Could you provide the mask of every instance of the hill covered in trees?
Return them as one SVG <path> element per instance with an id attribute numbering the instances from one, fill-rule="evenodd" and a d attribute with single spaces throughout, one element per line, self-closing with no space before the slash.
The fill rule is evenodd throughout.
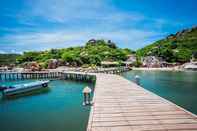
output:
<path id="1" fill-rule="evenodd" d="M 157 41 L 156 42 L 141 49 L 137 50 L 137 55 L 140 57 L 148 56 L 149 55 L 161 57 L 168 62 L 178 62 L 182 63 L 190 61 L 193 55 L 193 57 L 197 58 L 197 27 L 194 27 L 190 29 L 186 29 L 176 33 L 177 34 L 172 34 L 167 37 L 167 38 Z"/>
<path id="2" fill-rule="evenodd" d="M 112 41 L 96 40 L 93 39 L 88 41 L 85 45 L 86 46 L 73 47 L 58 49 L 53 49 L 44 51 L 36 52 L 38 51 L 30 52 L 26 52 L 22 55 L 17 58 L 17 63 L 20 64 L 27 62 L 30 62 L 35 61 L 39 63 L 45 67 L 47 67 L 48 61 L 52 59 L 56 59 L 58 60 L 65 65 L 79 66 L 86 65 L 100 65 L 102 60 L 103 61 L 123 61 L 127 59 L 129 54 L 133 52 L 129 49 L 122 49 L 117 47 L 115 43 L 111 42 Z"/>
<path id="3" fill-rule="evenodd" d="M 55 59 L 62 65 L 76 66 L 93 65 L 101 65 L 101 61 L 114 61 L 119 62 L 127 60 L 128 56 L 132 54 L 136 53 L 138 66 L 140 63 L 141 57 L 150 56 L 155 56 L 159 57 L 168 62 L 175 62 L 184 63 L 189 61 L 192 57 L 197 60 L 197 26 L 192 28 L 183 30 L 174 34 L 172 34 L 165 38 L 157 41 L 143 48 L 138 50 L 135 52 L 129 49 L 124 49 L 117 47 L 115 43 L 110 40 L 106 41 L 102 40 L 93 40 L 95 39 L 90 40 L 83 46 L 73 47 L 58 49 L 52 49 L 44 51 L 38 51 L 24 52 L 23 55 L 9 54 L 0 54 L 0 66 L 5 65 L 14 64 L 22 64 L 33 61 L 39 63 L 42 67 L 47 67 L 51 60 Z"/>
<path id="4" fill-rule="evenodd" d="M 4 66 L 2 65 L 8 65 L 15 64 L 16 63 L 16 59 L 21 55 L 18 54 L 0 54 L 0 65 Z"/>

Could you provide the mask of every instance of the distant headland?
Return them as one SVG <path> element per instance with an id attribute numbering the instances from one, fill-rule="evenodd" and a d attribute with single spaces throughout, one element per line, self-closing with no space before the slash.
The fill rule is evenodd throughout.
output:
<path id="1" fill-rule="evenodd" d="M 197 28 L 196 26 L 189 29 L 185 29 L 176 33 L 177 34 L 171 34 L 165 38 L 157 41 L 147 46 L 136 51 L 126 48 L 121 48 L 117 47 L 115 43 L 111 40 L 102 40 L 92 39 L 87 42 L 84 46 L 73 47 L 58 49 L 52 49 L 44 51 L 35 51 L 25 52 L 22 54 L 0 54 L 0 66 L 1 70 L 7 70 L 13 68 L 18 67 L 26 69 L 33 71 L 37 71 L 47 69 L 55 69 L 59 67 L 70 67 L 75 68 L 79 67 L 84 68 L 109 67 L 127 66 L 131 67 L 156 68 L 169 68 L 184 69 L 182 68 L 197 70 Z"/>

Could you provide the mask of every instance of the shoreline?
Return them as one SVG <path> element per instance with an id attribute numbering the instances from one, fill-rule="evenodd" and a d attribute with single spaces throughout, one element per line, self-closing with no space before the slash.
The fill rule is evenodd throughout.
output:
<path id="1" fill-rule="evenodd" d="M 132 70 L 136 70 L 149 71 L 186 71 L 184 70 L 176 67 L 172 67 L 168 68 L 170 67 L 166 68 L 167 67 L 161 68 L 155 68 L 141 67 L 133 67 Z"/>

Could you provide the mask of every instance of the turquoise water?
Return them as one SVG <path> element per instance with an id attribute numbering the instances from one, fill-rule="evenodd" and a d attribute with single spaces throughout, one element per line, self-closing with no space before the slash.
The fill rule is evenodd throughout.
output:
<path id="1" fill-rule="evenodd" d="M 141 78 L 141 86 L 148 90 L 153 92 L 158 95 L 169 100 L 186 109 L 193 113 L 197 114 L 197 72 L 182 72 L 154 71 L 132 71 L 121 74 L 125 77 L 130 80 L 134 81 L 134 76 L 138 74 Z"/>
<path id="2" fill-rule="evenodd" d="M 86 106 L 82 106 L 83 99 L 82 92 L 83 88 L 88 85 L 93 88 L 93 84 L 84 83 L 80 82 L 66 81 L 55 80 L 55 81 L 50 82 L 48 89 L 40 90 L 31 94 L 24 96 L 11 99 L 0 100 L 0 131 L 44 131 L 42 130 L 51 131 L 85 131 L 88 120 L 89 115 L 90 107 Z M 133 81 L 135 75 L 139 75 L 141 78 L 141 84 L 144 88 L 153 92 L 169 100 L 194 113 L 197 114 L 197 72 L 176 72 L 146 71 L 132 71 L 121 74 L 126 78 Z M 24 81 L 17 81 L 0 83 L 0 85 L 10 85 L 20 83 L 25 83 L 32 80 L 28 80 Z"/>
<path id="3" fill-rule="evenodd" d="M 88 85 L 93 88 L 92 84 L 78 82 L 68 81 L 64 81 L 56 80 L 49 83 L 49 89 L 39 90 L 39 92 L 35 92 L 26 96 L 10 99 L 4 100 L 0 99 L 0 131 L 85 131 L 88 120 L 89 115 L 90 107 L 86 106 L 82 106 L 83 98 L 82 91 L 84 87 Z M 28 81 L 6 82 L 0 84 L 2 85 L 12 85 L 12 84 L 28 82 Z"/>

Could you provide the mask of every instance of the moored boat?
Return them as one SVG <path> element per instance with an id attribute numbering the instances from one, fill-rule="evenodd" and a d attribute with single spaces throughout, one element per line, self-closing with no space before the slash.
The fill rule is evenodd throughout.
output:
<path id="1" fill-rule="evenodd" d="M 8 87 L 7 88 L 3 90 L 3 94 L 4 96 L 8 96 L 17 95 L 18 94 L 27 92 L 42 88 L 44 88 L 48 86 L 49 80 L 44 80 L 46 81 L 39 81 L 27 83 L 23 84 L 15 85 Z"/>

